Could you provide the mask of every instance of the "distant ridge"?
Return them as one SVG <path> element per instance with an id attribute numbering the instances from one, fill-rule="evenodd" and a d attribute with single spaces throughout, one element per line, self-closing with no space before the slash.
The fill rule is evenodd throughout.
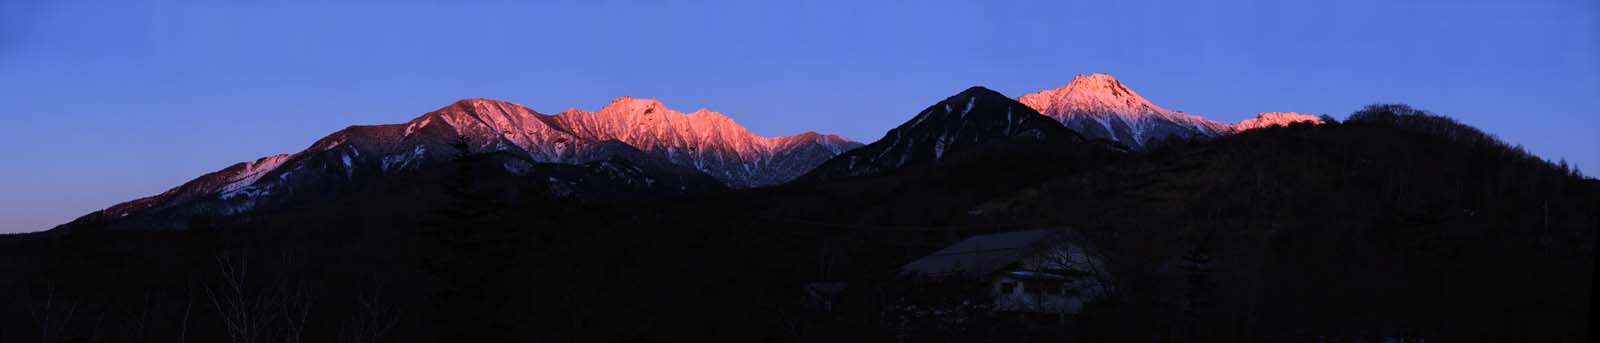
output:
<path id="1" fill-rule="evenodd" d="M 533 163 L 580 165 L 617 160 L 653 168 L 615 175 L 619 182 L 653 188 L 696 183 L 687 173 L 704 174 L 729 187 L 740 188 L 773 185 L 789 181 L 830 158 L 862 145 L 839 136 L 809 132 L 791 136 L 765 137 L 754 134 L 722 114 L 703 109 L 687 114 L 671 110 L 655 99 L 621 97 L 595 112 L 571 109 L 555 115 L 544 115 L 516 103 L 486 99 L 463 99 L 400 124 L 352 126 L 326 136 L 298 153 L 275 155 L 233 165 L 202 176 L 160 194 L 117 204 L 95 214 L 99 218 L 117 219 L 165 209 L 188 214 L 230 215 L 248 212 L 266 204 L 280 203 L 283 195 L 312 193 L 339 184 L 350 184 L 411 173 L 421 167 L 449 161 L 455 152 L 448 144 L 464 136 L 477 152 L 494 152 L 519 160 L 506 162 L 505 171 L 520 175 L 529 173 Z M 622 171 L 611 164 L 598 164 L 594 167 Z M 665 182 L 668 176 L 679 182 Z"/>
<path id="2" fill-rule="evenodd" d="M 1063 87 L 1022 95 L 1018 100 L 1042 114 L 1055 119 L 1064 125 L 1092 139 L 1108 139 L 1140 151 L 1152 142 L 1172 138 L 1183 140 L 1195 138 L 1210 138 L 1245 130 L 1270 126 L 1274 124 L 1283 125 L 1296 121 L 1319 121 L 1314 117 L 1291 112 L 1264 112 L 1259 116 L 1234 125 L 1222 123 L 1196 115 L 1165 109 L 1144 98 L 1111 75 L 1102 73 L 1079 74 Z"/>

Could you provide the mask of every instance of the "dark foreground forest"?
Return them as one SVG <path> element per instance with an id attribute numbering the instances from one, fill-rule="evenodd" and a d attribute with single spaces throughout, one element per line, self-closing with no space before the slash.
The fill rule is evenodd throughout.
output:
<path id="1" fill-rule="evenodd" d="M 537 180 L 495 173 L 493 154 L 462 150 L 456 160 L 398 182 L 362 186 L 360 191 L 249 216 L 200 216 L 164 230 L 121 230 L 86 221 L 48 232 L 0 237 L 0 342 L 581 342 L 656 341 L 819 342 L 957 341 L 1196 342 L 1382 342 L 1388 339 L 1435 342 L 1580 342 L 1588 340 L 1597 233 L 1600 229 L 1600 184 L 1561 163 L 1550 163 L 1454 120 L 1398 105 L 1378 105 L 1328 123 L 1253 130 L 1208 141 L 1165 141 L 1144 152 L 1131 152 L 1107 141 L 1073 139 L 996 142 L 883 174 L 831 179 L 811 178 L 777 187 L 740 190 L 711 189 L 687 194 L 573 194 L 552 191 Z M 1106 261 L 1111 292 L 1064 322 L 970 310 L 976 283 L 919 284 L 900 277 L 899 266 L 972 234 L 1060 227 Z M 846 285 L 823 304 L 805 290 L 816 283 Z M 938 315 L 911 315 L 909 307 L 941 309 Z"/>

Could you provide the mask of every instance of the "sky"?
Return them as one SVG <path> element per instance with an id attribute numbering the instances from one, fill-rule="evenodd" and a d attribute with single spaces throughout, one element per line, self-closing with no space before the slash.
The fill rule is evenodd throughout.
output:
<path id="1" fill-rule="evenodd" d="M 1399 102 L 1450 116 L 1552 160 L 1565 158 L 1589 174 L 1600 174 L 1600 1 L 1078 1 L 250 1 L 136 1 L 0 0 L 0 152 L 0 233 L 39 231 L 122 201 L 153 195 L 226 165 L 273 154 L 297 152 L 323 136 L 350 125 L 400 123 L 464 97 L 509 100 L 549 114 L 571 107 L 594 110 L 622 95 L 654 98 L 685 113 L 703 107 L 724 113 L 756 133 L 770 137 L 818 130 L 869 143 L 935 101 L 979 84 L 1012 96 L 1062 86 L 1079 73 L 1108 72 L 1157 105 L 1232 123 L 1266 110 L 1323 113 L 1342 118 L 1366 104 Z"/>

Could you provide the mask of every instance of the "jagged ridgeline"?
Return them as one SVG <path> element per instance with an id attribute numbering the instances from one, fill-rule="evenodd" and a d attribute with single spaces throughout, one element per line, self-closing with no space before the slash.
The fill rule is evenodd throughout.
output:
<path id="1" fill-rule="evenodd" d="M 350 127 L 297 152 L 231 166 L 155 197 L 119 205 L 49 233 L 0 238 L 0 323 L 42 323 L 19 331 L 0 324 L 0 340 L 51 341 L 79 336 L 135 341 L 380 337 L 377 341 L 892 341 L 898 338 L 961 341 L 1580 341 L 1588 331 L 1600 183 L 1446 117 L 1395 104 L 1362 108 L 1344 120 L 1270 111 L 1231 126 L 1155 106 L 1109 75 L 1085 75 L 1062 88 L 1014 98 L 977 86 L 898 115 L 905 121 L 866 146 L 815 133 L 769 139 L 750 134 L 718 114 L 674 112 L 649 99 L 622 98 L 595 113 L 573 110 L 546 116 L 513 104 L 480 99 L 458 102 L 404 124 Z M 1106 292 L 1075 315 L 1043 317 L 970 310 L 991 285 L 964 279 L 941 283 L 937 292 L 898 277 L 896 269 L 969 237 L 1028 229 L 1061 230 L 1085 254 L 1094 255 Z M 263 329 L 238 333 L 239 322 Z"/>
<path id="2" fill-rule="evenodd" d="M 808 132 L 794 136 L 763 137 L 750 132 L 726 116 L 703 109 L 687 114 L 668 109 L 657 100 L 623 97 L 594 112 L 572 109 L 548 116 L 511 102 L 480 99 L 463 100 L 400 124 L 349 127 L 321 139 L 301 152 L 267 157 L 230 166 L 157 195 L 119 204 L 79 219 L 76 225 L 127 226 L 164 228 L 181 227 L 185 218 L 196 216 L 231 216 L 325 200 L 369 186 L 406 187 L 447 162 L 455 152 L 447 145 L 459 137 L 469 141 L 474 152 L 496 152 L 506 176 L 543 182 L 569 193 L 594 194 L 621 187 L 645 193 L 677 193 L 774 185 L 791 180 L 827 159 L 861 145 L 838 136 Z M 713 178 L 716 182 L 702 182 L 701 177 Z"/>
<path id="3" fill-rule="evenodd" d="M 191 216 L 239 216 L 280 207 L 317 202 L 372 186 L 393 187 L 415 184 L 418 171 L 437 166 L 451 156 L 446 144 L 459 136 L 467 138 L 478 152 L 500 152 L 504 171 L 524 179 L 536 179 L 575 194 L 616 194 L 605 190 L 631 189 L 645 193 L 676 193 L 780 185 L 812 172 L 816 178 L 871 174 L 942 157 L 945 151 L 1018 135 L 1044 140 L 1087 138 L 1112 142 L 1137 152 L 1165 142 L 1203 140 L 1251 129 L 1298 122 L 1320 122 L 1317 117 L 1289 112 L 1267 112 L 1233 126 L 1156 106 L 1108 74 L 1080 75 L 1061 88 L 1025 95 L 1014 101 L 979 87 L 955 97 L 918 114 L 917 119 L 891 131 L 871 154 L 857 153 L 839 165 L 812 171 L 823 162 L 864 145 L 839 136 L 809 132 L 791 136 L 765 137 L 753 134 L 724 115 L 703 108 L 688 114 L 672 110 L 655 99 L 620 97 L 597 111 L 570 109 L 548 116 L 514 103 L 483 99 L 463 100 L 401 124 L 353 126 L 323 138 L 302 151 L 240 163 L 200 177 L 161 194 L 122 203 L 85 216 L 64 227 L 83 226 L 174 228 Z M 703 187 L 695 172 L 715 179 L 722 187 Z M 1057 130 L 1036 117 L 1040 114 L 1072 130 Z M 596 180 L 614 181 L 595 190 Z M 925 145 L 917 140 L 933 137 Z"/>

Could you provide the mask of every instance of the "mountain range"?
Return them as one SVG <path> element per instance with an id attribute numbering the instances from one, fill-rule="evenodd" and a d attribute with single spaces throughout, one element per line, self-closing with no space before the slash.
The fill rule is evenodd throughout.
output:
<path id="1" fill-rule="evenodd" d="M 604 179 L 637 191 L 690 191 L 708 188 L 700 177 L 710 177 L 719 186 L 738 189 L 779 185 L 808 174 L 813 180 L 887 172 L 904 165 L 936 161 L 949 152 L 1002 139 L 1060 140 L 1064 141 L 1105 140 L 1138 152 L 1161 140 L 1203 140 L 1247 130 L 1302 121 L 1320 122 L 1315 116 L 1289 112 L 1268 112 L 1232 125 L 1156 106 L 1108 74 L 1079 75 L 1060 88 L 1024 95 L 1014 100 L 984 87 L 974 87 L 932 105 L 869 146 L 836 135 L 807 132 L 791 136 L 765 137 L 752 133 L 727 116 L 703 108 L 690 113 L 676 111 L 651 98 L 620 97 L 596 111 L 569 109 L 549 116 L 512 102 L 484 99 L 464 99 L 399 124 L 352 126 L 326 136 L 298 153 L 274 155 L 240 163 L 200 177 L 160 194 L 119 204 L 85 217 L 116 220 L 142 213 L 163 213 L 169 221 L 198 214 L 231 215 L 290 202 L 289 198 L 332 192 L 352 184 L 378 182 L 450 160 L 456 153 L 449 144 L 459 138 L 468 141 L 472 151 L 499 153 L 504 171 L 524 177 L 534 174 L 570 192 L 598 191 L 596 179 Z"/>
<path id="2" fill-rule="evenodd" d="M 908 340 L 985 341 L 1361 341 L 1389 337 L 1434 341 L 1582 342 L 1592 289 L 1600 182 L 1452 119 L 1399 104 L 1369 105 L 1340 119 L 1271 111 L 1231 125 L 1157 107 L 1108 75 L 1079 76 L 1064 87 L 1017 98 L 974 86 L 901 113 L 904 121 L 868 145 L 814 133 L 769 138 L 751 134 L 726 117 L 706 110 L 681 114 L 649 99 L 623 97 L 596 111 L 567 110 L 549 116 L 506 101 L 465 99 L 398 124 L 348 127 L 294 152 L 232 165 L 155 196 L 101 210 L 45 232 L 0 237 L 0 295 L 0 322 L 36 322 L 50 330 L 5 330 L 7 341 L 60 341 L 53 336 L 203 341 L 351 336 L 378 322 L 394 328 L 389 337 L 351 341 L 759 341 L 836 342 Z M 947 277 L 934 285 L 895 277 L 893 270 L 971 236 L 1054 227 L 1081 253 L 1105 258 L 1094 266 L 1117 288 L 1072 316 L 1039 323 L 989 311 L 957 295 L 989 292 L 993 283 Z M 238 332 L 241 313 L 253 317 L 249 336 Z"/>

